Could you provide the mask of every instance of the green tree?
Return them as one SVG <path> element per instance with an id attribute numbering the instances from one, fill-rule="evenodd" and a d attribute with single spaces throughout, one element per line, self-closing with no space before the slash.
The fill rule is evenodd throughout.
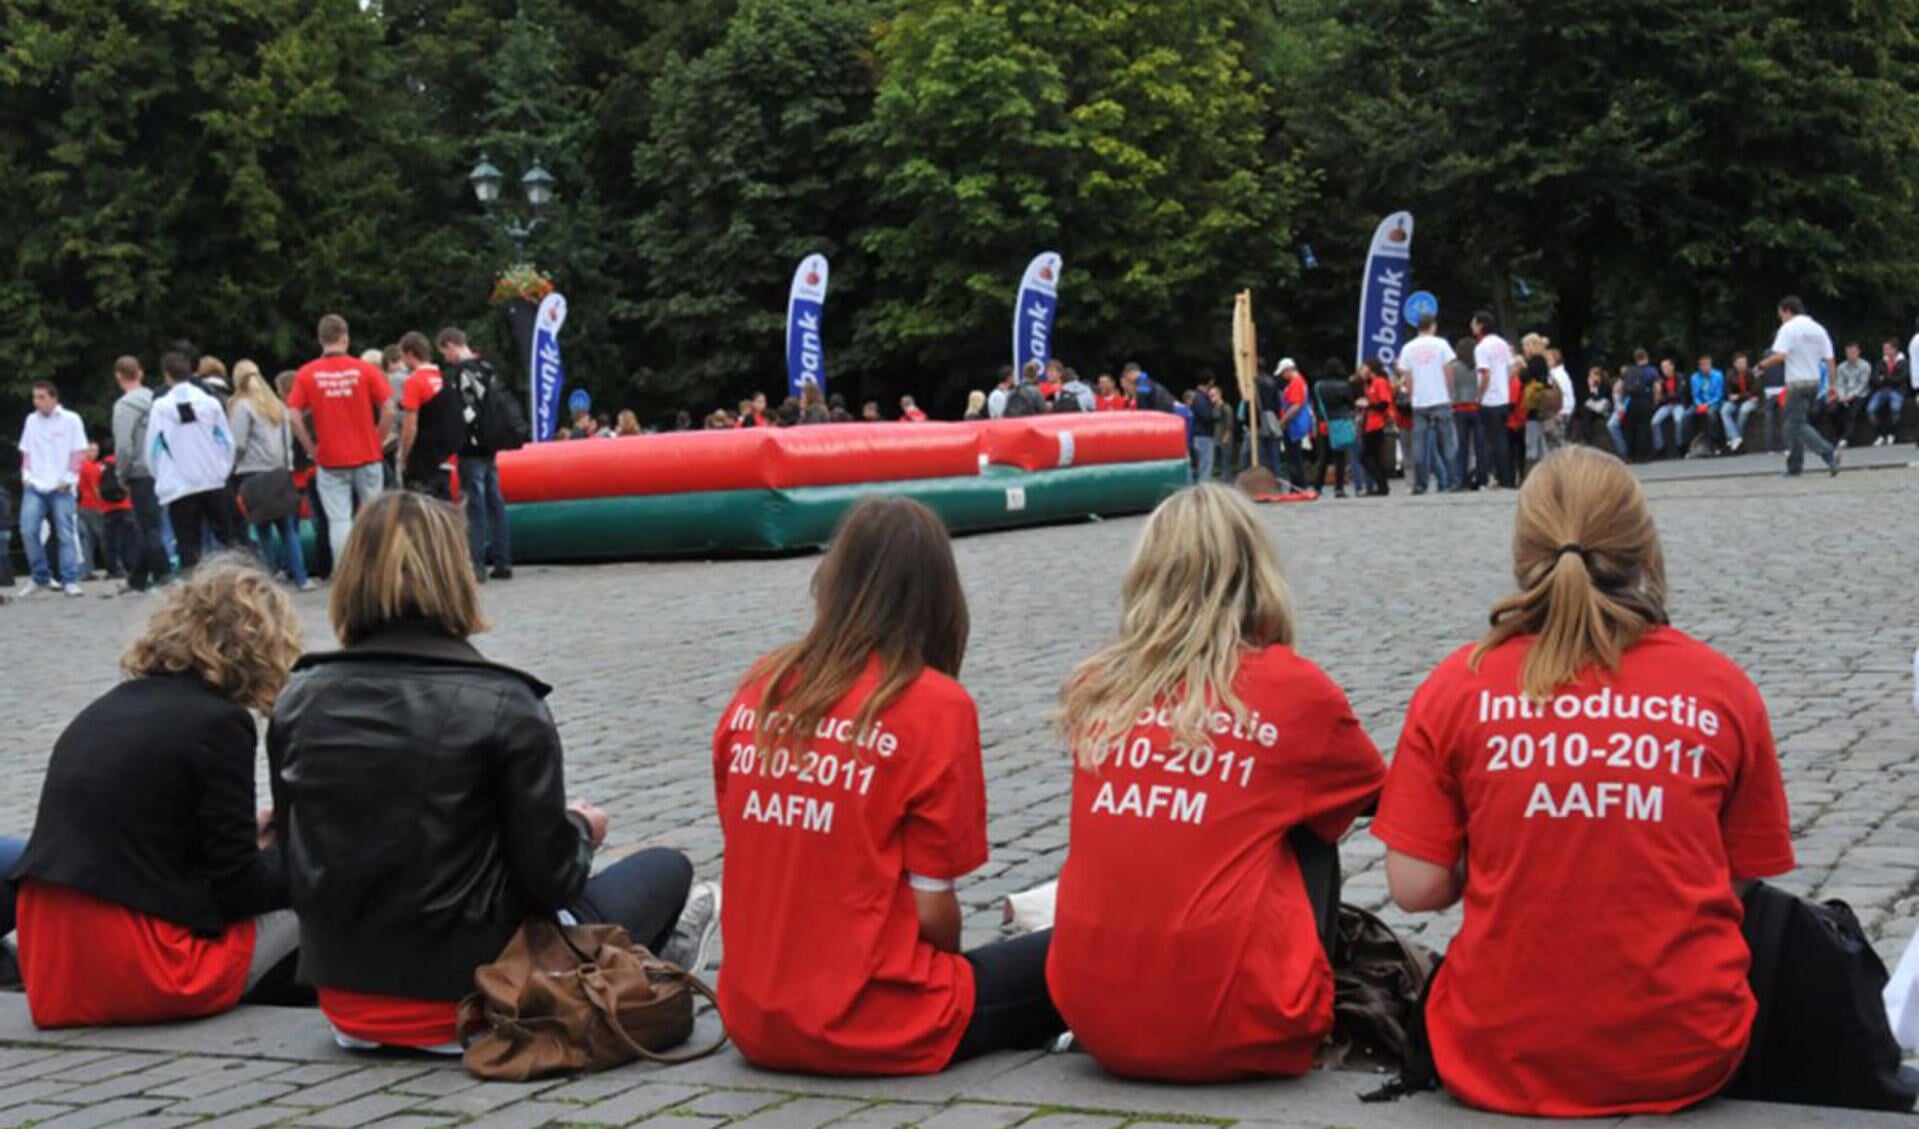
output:
<path id="1" fill-rule="evenodd" d="M 379 25 L 353 0 L 233 0 L 191 3 L 149 0 L 21 0 L 0 15 L 0 180 L 14 188 L 0 197 L 0 254 L 16 266 L 0 286 L 0 348 L 11 360 L 0 387 L 11 394 L 31 378 L 57 378 L 78 403 L 107 399 L 109 360 L 122 351 L 151 355 L 162 342 L 185 336 L 228 356 L 253 355 L 270 371 L 309 352 L 315 319 L 332 308 L 353 318 L 409 309 L 415 294 L 407 276 L 392 263 L 394 236 L 421 215 L 393 159 L 415 124 L 379 51 Z"/>
<path id="2" fill-rule="evenodd" d="M 1290 227 L 1305 184 L 1302 171 L 1268 131 L 1273 90 L 1250 70 L 1247 44 L 1255 39 L 1254 7 L 1226 0 L 1170 5 L 1137 0 L 1044 0 L 1019 6 L 986 0 L 920 0 L 906 5 L 876 45 L 882 76 L 871 122 L 860 129 L 876 222 L 860 239 L 875 279 L 875 299 L 859 314 L 858 341 L 870 354 L 943 380 L 947 399 L 1006 360 L 1008 319 L 1019 272 L 1032 253 L 1053 248 L 1065 257 L 1057 351 L 1083 368 L 1137 359 L 1149 366 L 1229 365 L 1231 297 L 1240 286 L 1267 287 L 1293 272 Z"/>
<path id="3" fill-rule="evenodd" d="M 784 310 L 791 273 L 798 259 L 817 250 L 834 265 L 826 324 L 830 390 L 871 362 L 843 348 L 850 337 L 837 311 L 857 307 L 862 291 L 858 257 L 845 255 L 866 206 L 848 128 L 867 118 L 874 83 L 866 55 L 876 8 L 863 0 L 745 0 L 718 43 L 693 59 L 670 56 L 653 85 L 649 134 L 633 155 L 633 175 L 648 204 L 632 225 L 633 240 L 645 267 L 638 313 L 649 332 L 648 391 L 672 403 L 703 406 L 729 401 L 735 394 L 784 388 Z"/>

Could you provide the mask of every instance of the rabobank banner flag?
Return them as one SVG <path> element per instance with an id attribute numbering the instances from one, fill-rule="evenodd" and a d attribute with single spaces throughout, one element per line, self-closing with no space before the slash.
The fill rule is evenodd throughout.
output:
<path id="1" fill-rule="evenodd" d="M 567 316 L 567 301 L 561 293 L 554 291 L 543 299 L 536 314 L 530 361 L 533 439 L 538 442 L 550 441 L 554 436 L 562 403 L 564 376 L 558 337 Z"/>
<path id="2" fill-rule="evenodd" d="M 1403 316 L 1403 303 L 1410 290 L 1410 260 L 1414 220 L 1408 211 L 1387 216 L 1376 229 L 1366 264 L 1360 312 L 1356 364 L 1370 357 L 1379 359 L 1391 373 L 1401 347 L 1409 335 Z"/>
<path id="3" fill-rule="evenodd" d="M 821 395 L 826 395 L 827 383 L 824 369 L 821 331 L 824 302 L 828 285 L 829 267 L 825 256 L 817 253 L 806 256 L 797 267 L 790 289 L 786 331 L 786 352 L 790 396 L 800 398 L 803 385 L 809 381 L 816 384 Z"/>
<path id="4" fill-rule="evenodd" d="M 1013 366 L 1016 374 L 1023 374 L 1027 362 L 1037 362 L 1042 371 L 1051 356 L 1051 342 L 1058 305 L 1058 283 L 1062 265 L 1061 255 L 1053 252 L 1045 252 L 1036 256 L 1027 266 L 1018 294 L 1013 329 Z"/>

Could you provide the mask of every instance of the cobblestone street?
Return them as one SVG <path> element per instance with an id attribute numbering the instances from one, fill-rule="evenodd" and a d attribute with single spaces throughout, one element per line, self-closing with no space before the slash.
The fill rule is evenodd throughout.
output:
<path id="1" fill-rule="evenodd" d="M 1915 756 L 1912 656 L 1919 639 L 1919 604 L 1912 598 L 1919 476 L 1906 467 L 1787 481 L 1770 474 L 1696 480 L 1678 469 L 1649 483 L 1668 558 L 1673 623 L 1723 650 L 1750 672 L 1769 704 L 1790 798 L 1800 868 L 1784 886 L 1850 901 L 1890 963 L 1919 919 L 1919 756 Z M 471 1087 L 463 1075 L 424 1066 L 360 1071 L 314 1041 L 281 1056 L 201 1029 L 199 1055 L 162 1039 L 143 1060 L 119 1051 L 150 1049 L 134 1037 L 72 1036 L 66 1050 L 0 1049 L 0 1129 L 27 1124 L 85 1129 L 121 1121 L 247 1129 L 287 1119 L 344 1129 L 368 1123 L 419 1129 L 475 1118 L 486 1129 L 519 1129 L 558 1120 L 622 1125 L 671 1115 L 671 1128 L 810 1129 L 833 1122 L 869 1126 L 920 1123 L 931 1129 L 1002 1129 L 1032 1115 L 1044 1129 L 1098 1129 L 1178 1113 L 1236 1121 L 1247 1116 L 1190 1090 L 1173 1105 L 1140 1087 L 994 1091 L 998 1105 L 947 1104 L 980 1096 L 963 1077 L 902 1093 L 925 1108 L 870 1107 L 865 1091 L 788 1101 L 765 1076 L 749 1091 L 697 1068 L 655 1076 L 619 1074 L 549 1088 Z M 485 591 L 494 630 L 477 642 L 493 658 L 526 668 L 558 686 L 551 703 L 566 742 L 570 788 L 612 812 L 611 855 L 658 843 L 687 850 L 703 874 L 717 876 L 723 862 L 711 791 L 710 732 L 738 677 L 761 651 L 795 636 L 807 621 L 813 556 L 779 559 L 526 569 Z M 980 705 L 990 790 L 992 861 L 962 887 L 969 945 L 996 932 L 1002 896 L 1054 877 L 1066 851 L 1069 766 L 1046 721 L 1061 678 L 1115 626 L 1119 580 L 1141 518 L 969 537 L 956 546 L 974 621 L 963 679 Z M 1427 669 L 1482 630 L 1488 608 L 1506 590 L 1513 493 L 1414 499 L 1398 491 L 1390 499 L 1265 508 L 1298 607 L 1300 649 L 1344 686 L 1377 744 L 1390 752 L 1408 699 Z M 75 712 L 115 680 L 115 658 L 147 603 L 89 598 L 31 600 L 0 611 L 0 833 L 26 834 L 49 746 Z M 1346 900 L 1376 908 L 1386 903 L 1380 846 L 1360 829 L 1345 844 Z M 313 647 L 328 647 L 323 593 L 300 596 Z M 1453 1124 L 1464 1112 L 1432 1104 L 1377 1124 Z M 0 1042 L 30 1037 L 22 1008 L 0 1027 Z M 1051 1109 L 1160 1110 L 1161 1114 L 1045 1115 Z M 1445 919 L 1415 927 L 1437 944 L 1456 924 Z M 1344 1123 L 1373 1125 L 1383 1112 L 1353 1106 Z M 792 1089 L 831 1094 L 831 1083 Z"/>

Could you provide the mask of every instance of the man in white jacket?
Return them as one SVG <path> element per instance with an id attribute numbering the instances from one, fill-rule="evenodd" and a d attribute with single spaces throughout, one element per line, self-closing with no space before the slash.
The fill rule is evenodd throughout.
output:
<path id="1" fill-rule="evenodd" d="M 209 532 L 221 547 L 233 542 L 225 487 L 235 450 L 224 412 L 217 400 L 191 382 L 193 369 L 185 354 L 174 352 L 161 359 L 166 388 L 154 401 L 148 429 L 148 459 L 159 503 L 165 506 L 174 530 L 182 573 L 191 570 L 199 561 Z"/>

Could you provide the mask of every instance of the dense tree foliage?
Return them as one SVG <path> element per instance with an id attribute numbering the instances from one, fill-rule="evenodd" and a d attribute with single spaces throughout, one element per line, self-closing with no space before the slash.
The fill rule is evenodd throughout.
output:
<path id="1" fill-rule="evenodd" d="M 1059 350 L 1086 372 L 1134 358 L 1178 384 L 1201 366 L 1225 370 L 1231 293 L 1253 287 L 1267 344 L 1306 359 L 1348 351 L 1360 256 L 1379 215 L 1404 206 L 1416 213 L 1415 272 L 1456 317 L 1481 304 L 1576 349 L 1750 345 L 1769 327 L 1772 300 L 1794 289 L 1842 336 L 1903 329 L 1919 306 L 1919 263 L 1901 239 L 1919 223 L 1912 168 L 1919 157 L 1919 0 L 1023 0 L 226 0 L 18 0 L 0 8 L 0 248 L 13 269 L 0 279 L 0 390 L 14 403 L 24 381 L 53 376 L 83 408 L 103 405 L 110 358 L 180 338 L 275 369 L 305 357 L 318 313 L 347 313 L 363 346 L 454 321 L 507 348 L 488 292 L 512 247 L 472 201 L 465 174 L 483 152 L 513 178 L 538 159 L 559 178 L 559 198 L 527 251 L 571 296 L 567 367 L 604 404 L 637 406 L 651 419 L 781 385 L 781 314 L 792 263 L 811 249 L 833 257 L 826 341 L 834 386 L 853 395 L 912 391 L 948 410 L 1007 356 L 1011 294 L 1024 261 L 1043 248 L 1065 255 Z"/>

